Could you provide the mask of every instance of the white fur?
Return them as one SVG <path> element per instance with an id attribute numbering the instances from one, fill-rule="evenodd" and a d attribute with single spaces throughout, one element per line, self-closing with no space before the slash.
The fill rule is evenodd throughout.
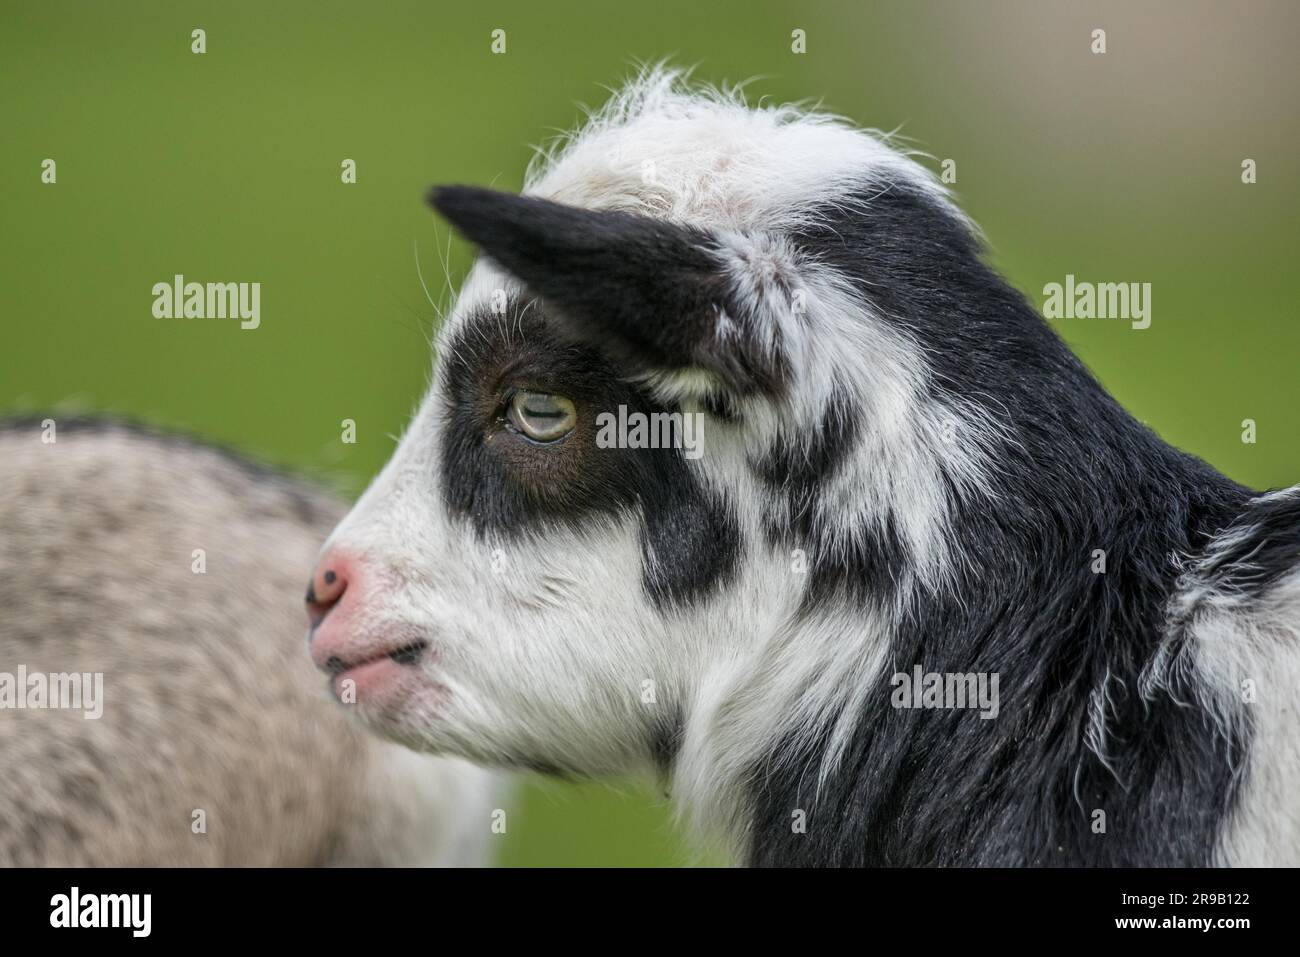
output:
<path id="1" fill-rule="evenodd" d="M 618 92 L 576 132 L 541 150 L 526 178 L 525 192 L 575 206 L 621 210 L 738 233 L 789 230 L 804 223 L 807 210 L 819 202 L 841 200 L 868 183 L 882 191 L 901 181 L 924 190 L 959 214 L 938 182 L 904 153 L 889 146 L 890 137 L 877 131 L 864 131 L 835 116 L 784 104 L 755 108 L 747 104 L 738 89 L 720 90 L 686 82 L 682 72 L 652 67 Z"/>
<path id="2" fill-rule="evenodd" d="M 1258 536 L 1256 528 L 1246 525 L 1212 542 L 1203 559 L 1186 570 L 1169 614 L 1175 628 L 1191 637 L 1186 653 L 1176 656 L 1173 641 L 1166 641 L 1144 678 L 1144 693 L 1169 684 L 1173 673 L 1195 667 L 1198 678 L 1199 699 L 1187 704 L 1206 709 L 1225 734 L 1246 724 L 1254 731 L 1241 775 L 1239 804 L 1222 839 L 1218 860 L 1233 866 L 1296 866 L 1300 846 L 1300 710 L 1296 705 L 1300 684 L 1300 569 L 1286 576 L 1256 599 L 1221 587 L 1203 571 L 1225 549 Z M 1261 497 L 1300 495 L 1300 486 Z"/>

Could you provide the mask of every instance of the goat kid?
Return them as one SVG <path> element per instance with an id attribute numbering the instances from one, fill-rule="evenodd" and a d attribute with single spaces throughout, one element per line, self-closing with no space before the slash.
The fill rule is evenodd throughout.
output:
<path id="1" fill-rule="evenodd" d="M 1300 491 L 1257 494 L 1168 445 L 1124 412 L 1023 297 L 985 264 L 975 230 L 932 176 L 878 135 L 789 107 L 749 108 L 735 95 L 693 89 L 670 71 L 649 71 L 530 171 L 522 197 L 464 186 L 434 190 L 431 203 L 483 252 L 440 335 L 435 380 L 390 462 L 326 544 L 311 584 L 312 656 L 336 683 L 355 681 L 360 712 L 375 729 L 413 747 L 497 765 L 584 776 L 646 771 L 664 781 L 685 819 L 753 865 L 1148 865 L 1275 864 L 1300 862 L 1300 730 L 1293 699 L 1300 682 Z M 701 454 L 596 443 L 597 418 L 620 410 L 704 415 Z M 900 701 L 896 675 L 997 677 L 995 708 L 938 706 L 923 686 Z"/>

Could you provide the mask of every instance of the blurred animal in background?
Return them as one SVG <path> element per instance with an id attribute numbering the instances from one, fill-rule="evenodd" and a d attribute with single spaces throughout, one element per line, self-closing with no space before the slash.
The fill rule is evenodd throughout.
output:
<path id="1" fill-rule="evenodd" d="M 345 717 L 302 652 L 302 570 L 347 507 L 329 493 L 192 441 L 110 422 L 55 419 L 51 430 L 39 420 L 0 423 L 0 865 L 82 866 L 477 865 L 489 862 L 492 812 L 502 796 L 495 777 L 458 760 L 420 755 L 367 735 Z"/>

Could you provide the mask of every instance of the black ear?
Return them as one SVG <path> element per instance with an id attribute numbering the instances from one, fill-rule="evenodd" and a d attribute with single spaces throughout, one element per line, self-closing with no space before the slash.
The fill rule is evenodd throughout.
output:
<path id="1" fill-rule="evenodd" d="M 586 210 L 541 199 L 468 186 L 446 186 L 432 189 L 428 202 L 486 254 L 543 300 L 574 336 L 645 369 L 670 370 L 702 368 L 717 374 L 729 388 L 741 392 L 773 389 L 779 376 L 776 359 L 743 332 L 752 325 L 737 307 L 726 268 L 714 241 L 707 232 L 621 211 Z M 725 342 L 719 335 L 720 327 L 730 330 Z"/>

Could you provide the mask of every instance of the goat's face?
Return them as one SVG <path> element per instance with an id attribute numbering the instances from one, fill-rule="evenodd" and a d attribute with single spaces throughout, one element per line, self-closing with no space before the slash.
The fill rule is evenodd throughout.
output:
<path id="1" fill-rule="evenodd" d="M 744 563 L 748 586 L 742 607 L 734 593 L 742 577 L 741 540 L 763 533 L 737 506 L 752 476 L 735 422 L 694 400 L 667 403 L 637 377 L 644 368 L 633 356 L 615 357 L 577 334 L 566 317 L 487 261 L 476 266 L 440 339 L 434 382 L 389 464 L 332 537 L 314 579 L 313 658 L 330 672 L 334 691 L 382 731 L 415 746 L 452 751 L 483 761 L 582 772 L 609 772 L 660 759 L 673 747 L 681 710 L 706 656 L 723 655 L 761 630 L 799 593 L 785 563 Z M 442 195 L 440 204 L 514 204 L 519 198 L 455 192 Z M 619 305 L 636 321 L 638 292 Z M 638 253 L 629 265 L 659 270 Z"/>
<path id="2" fill-rule="evenodd" d="M 934 210 L 945 202 L 919 169 L 872 137 L 833 123 L 684 96 L 665 89 L 639 92 L 575 143 L 521 197 L 463 187 L 435 191 L 432 204 L 486 253 L 469 276 L 440 338 L 434 383 L 392 459 L 328 543 L 312 583 L 313 658 L 332 675 L 333 689 L 379 729 L 409 744 L 489 762 L 584 773 L 616 772 L 664 764 L 695 734 L 716 737 L 749 720 L 743 704 L 773 694 L 791 719 L 818 697 L 798 693 L 872 667 L 875 657 L 823 628 L 829 657 L 790 654 L 792 622 L 814 637 L 855 585 L 837 571 L 920 580 L 941 575 L 941 489 L 966 475 L 953 419 L 926 391 L 918 349 L 866 313 L 853 285 L 816 247 L 841 232 L 817 218 L 894 185 Z M 664 413 L 676 413 L 673 448 L 662 448 Z"/>

